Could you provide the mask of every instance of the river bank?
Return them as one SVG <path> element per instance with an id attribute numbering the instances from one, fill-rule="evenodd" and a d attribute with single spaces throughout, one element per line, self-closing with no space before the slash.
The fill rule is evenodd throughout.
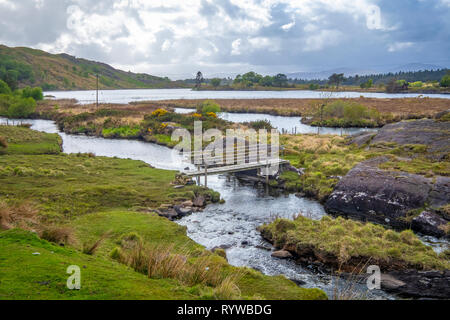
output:
<path id="1" fill-rule="evenodd" d="M 253 270 L 230 266 L 224 258 L 205 249 L 187 237 L 185 229 L 170 221 L 150 212 L 161 204 L 192 200 L 200 187 L 188 185 L 178 189 L 171 183 L 175 178 L 175 172 L 152 168 L 148 164 L 139 161 L 96 156 L 92 154 L 73 154 L 55 153 L 53 146 L 30 151 L 29 145 L 39 142 L 39 138 L 52 139 L 59 148 L 60 140 L 56 134 L 40 134 L 23 127 L 0 128 L 8 131 L 8 144 L 4 154 L 0 156 L 0 193 L 1 197 L 0 214 L 0 237 L 0 257 L 9 267 L 0 271 L 2 282 L 0 297 L 7 299 L 29 298 L 40 299 L 69 299 L 78 298 L 117 299 L 285 299 L 327 299 L 321 290 L 301 288 L 284 277 L 269 277 Z M 82 272 L 83 276 L 82 289 L 74 292 L 62 289 L 66 281 L 65 267 L 75 264 L 83 267 Z M 167 257 L 154 266 L 151 261 L 136 260 L 135 250 L 140 250 L 140 257 Z M 139 267 L 140 262 L 153 269 L 150 273 Z M 173 269 L 175 260 L 183 263 L 181 268 Z M 67 136 L 63 136 L 63 149 L 68 145 Z"/>

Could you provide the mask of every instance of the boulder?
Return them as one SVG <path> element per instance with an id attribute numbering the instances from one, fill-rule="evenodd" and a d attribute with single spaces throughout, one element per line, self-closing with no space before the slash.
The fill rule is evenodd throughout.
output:
<path id="1" fill-rule="evenodd" d="M 193 202 L 193 206 L 198 207 L 205 207 L 206 205 L 206 200 L 204 196 L 200 195 L 195 198 Z"/>
<path id="2" fill-rule="evenodd" d="M 350 145 L 354 144 L 360 147 L 370 142 L 372 138 L 376 135 L 376 133 L 370 132 L 363 132 L 353 135 L 350 136 L 347 141 L 347 144 Z"/>
<path id="3" fill-rule="evenodd" d="M 378 165 L 388 160 L 388 157 L 380 157 L 361 163 L 356 166 L 344 177 L 340 180 L 335 189 L 328 199 L 325 206 L 327 211 L 333 214 L 338 214 L 350 217 L 400 228 L 407 228 L 408 224 L 404 219 L 409 211 L 424 207 L 428 200 L 430 193 L 433 188 L 432 184 L 432 180 L 419 175 L 402 172 L 393 172 L 379 169 Z"/>
<path id="4" fill-rule="evenodd" d="M 174 206 L 174 209 L 178 216 L 179 217 L 184 217 L 192 213 L 192 208 L 185 208 L 181 206 Z"/>
<path id="5" fill-rule="evenodd" d="M 193 202 L 189 200 L 190 201 L 186 201 L 181 204 L 183 207 L 193 207 Z"/>
<path id="6" fill-rule="evenodd" d="M 396 294 L 402 297 L 408 298 L 425 299 L 449 299 L 450 295 L 450 270 L 442 271 L 424 271 L 409 270 L 405 271 L 396 271 L 381 275 L 381 285 L 382 289 L 390 293 Z"/>
<path id="7" fill-rule="evenodd" d="M 443 227 L 447 225 L 448 221 L 436 214 L 428 211 L 423 211 L 419 216 L 415 217 L 412 221 L 412 229 L 423 234 L 430 235 L 437 237 L 442 237 L 447 236 L 443 228 Z"/>
<path id="8" fill-rule="evenodd" d="M 292 257 L 292 254 L 288 251 L 284 250 L 280 250 L 272 253 L 271 256 L 276 258 L 283 259 L 287 259 Z"/>

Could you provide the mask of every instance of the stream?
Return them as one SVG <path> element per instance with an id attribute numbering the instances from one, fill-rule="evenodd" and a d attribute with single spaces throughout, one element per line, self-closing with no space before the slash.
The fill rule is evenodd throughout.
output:
<path id="1" fill-rule="evenodd" d="M 306 288 L 319 288 L 323 290 L 332 298 L 336 280 L 328 274 L 322 274 L 307 266 L 303 267 L 290 260 L 282 260 L 271 257 L 271 245 L 264 241 L 257 231 L 256 227 L 277 217 L 291 218 L 300 213 L 314 219 L 319 219 L 326 214 L 322 205 L 316 201 L 291 195 L 268 195 L 262 187 L 244 183 L 239 181 L 232 176 L 210 176 L 208 180 L 208 186 L 221 194 L 226 204 L 216 204 L 210 205 L 202 212 L 195 213 L 180 220 L 179 224 L 187 227 L 187 233 L 190 238 L 209 249 L 216 247 L 222 247 L 226 249 L 227 257 L 230 264 L 237 266 L 247 266 L 258 270 L 268 275 L 283 275 L 300 283 Z M 80 135 L 71 135 L 60 132 L 53 121 L 45 120 L 8 120 L 17 122 L 30 123 L 32 129 L 49 133 L 59 133 L 63 140 L 63 149 L 65 153 L 87 153 L 91 152 L 99 156 L 126 158 L 141 160 L 157 168 L 169 170 L 181 170 L 189 165 L 174 150 L 154 144 L 133 140 L 116 140 Z M 365 286 L 356 284 L 355 289 L 370 299 L 395 299 L 381 290 L 368 291 Z M 432 246 L 439 252 L 446 244 L 428 236 L 424 241 Z M 342 288 L 351 285 L 344 280 L 339 280 L 337 285 Z M 6 119 L 0 117 L 0 124 L 6 123 Z"/>

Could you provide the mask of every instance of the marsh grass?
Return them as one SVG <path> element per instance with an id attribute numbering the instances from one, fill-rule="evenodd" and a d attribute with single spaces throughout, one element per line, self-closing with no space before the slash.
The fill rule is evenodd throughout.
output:
<path id="1" fill-rule="evenodd" d="M 423 244 L 411 230 L 396 232 L 378 225 L 349 220 L 339 217 L 335 219 L 325 216 L 319 221 L 309 219 L 299 215 L 294 221 L 283 219 L 279 219 L 272 223 L 259 228 L 263 236 L 279 248 L 284 248 L 302 256 L 302 248 L 310 248 L 309 253 L 311 257 L 305 256 L 306 260 L 312 257 L 333 267 L 352 272 L 357 267 L 361 266 L 370 261 L 386 270 L 410 268 L 421 270 L 448 269 L 450 264 L 435 253 L 432 248 Z"/>
<path id="2" fill-rule="evenodd" d="M 84 242 L 83 245 L 82 252 L 85 254 L 90 255 L 94 255 L 96 252 L 107 238 L 110 237 L 111 233 L 111 232 L 108 231 L 102 235 L 96 240 L 92 243 L 93 242 Z"/>
<path id="3" fill-rule="evenodd" d="M 224 273 L 222 265 L 214 261 L 212 256 L 204 254 L 197 257 L 189 250 L 185 248 L 175 250 L 173 245 L 160 245 L 154 246 L 146 244 L 142 241 L 140 237 L 134 237 L 121 242 L 121 248 L 115 248 L 110 255 L 120 262 L 129 266 L 138 272 L 145 274 L 150 278 L 158 279 L 165 278 L 175 279 L 179 281 L 184 285 L 192 287 L 199 285 L 214 288 L 213 294 L 216 299 L 235 299 L 240 297 L 241 292 L 236 283 L 244 276 L 244 272 L 241 271 L 230 274 Z"/>

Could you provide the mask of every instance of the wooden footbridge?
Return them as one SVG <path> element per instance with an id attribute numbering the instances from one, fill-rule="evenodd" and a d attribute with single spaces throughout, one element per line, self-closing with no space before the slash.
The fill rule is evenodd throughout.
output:
<path id="1" fill-rule="evenodd" d="M 229 160 L 227 164 L 217 164 L 207 165 L 204 160 L 200 165 L 195 165 L 197 169 L 182 172 L 187 176 L 196 178 L 198 184 L 200 184 L 200 178 L 203 176 L 205 180 L 205 186 L 207 186 L 207 179 L 208 175 L 228 174 L 231 173 L 243 172 L 253 170 L 257 170 L 259 176 L 265 176 L 267 185 L 268 183 L 270 172 L 275 168 L 280 169 L 285 165 L 289 164 L 289 161 L 281 159 L 277 157 L 269 157 L 266 155 L 261 156 L 260 153 L 254 157 L 249 157 L 249 150 L 235 154 L 233 164 L 229 165 Z M 220 154 L 213 157 L 210 161 L 219 159 L 223 160 L 224 154 Z M 201 151 L 200 153 L 193 152 L 189 160 L 192 160 L 194 154 L 201 154 L 202 159 L 206 158 Z"/>

